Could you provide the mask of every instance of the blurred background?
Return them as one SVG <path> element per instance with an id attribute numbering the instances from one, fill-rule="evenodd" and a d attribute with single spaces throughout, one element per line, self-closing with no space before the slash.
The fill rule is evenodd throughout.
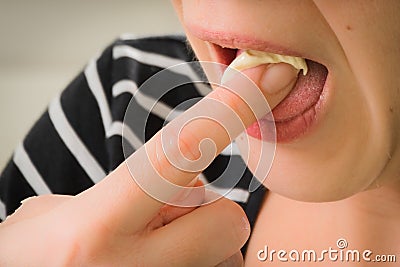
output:
<path id="1" fill-rule="evenodd" d="M 140 35 L 175 33 L 183 32 L 171 6 L 170 1 L 160 0 L 119 0 L 115 1 L 105 0 L 71 0 L 67 1 L 55 0 L 0 0 L 0 119 L 1 125 L 0 138 L 0 173 L 12 154 L 13 150 L 35 121 L 47 107 L 52 98 L 70 82 L 89 60 L 119 36 L 125 33 Z"/>

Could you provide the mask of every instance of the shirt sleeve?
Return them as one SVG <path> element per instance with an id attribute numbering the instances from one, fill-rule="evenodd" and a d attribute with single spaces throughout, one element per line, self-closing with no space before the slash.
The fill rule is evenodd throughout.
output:
<path id="1" fill-rule="evenodd" d="M 123 121 L 126 109 L 138 87 L 150 77 L 161 70 L 175 64 L 187 61 L 192 57 L 188 52 L 185 38 L 181 36 L 152 36 L 143 38 L 125 39 L 118 39 L 103 51 L 100 56 L 91 60 L 69 85 L 50 103 L 48 108 L 38 120 L 15 150 L 13 156 L 0 176 L 0 221 L 20 207 L 21 200 L 31 196 L 47 194 L 62 194 L 75 195 L 90 187 L 101 180 L 124 160 L 123 140 L 132 145 L 131 153 L 146 141 L 163 126 L 165 114 L 152 114 L 151 106 L 146 105 L 152 93 L 142 94 L 143 98 L 136 101 L 137 111 L 133 125 L 129 130 L 132 138 L 125 140 L 122 135 L 124 126 Z M 179 93 L 166 96 L 164 100 L 173 106 L 184 100 L 198 95 L 195 90 L 185 90 L 184 94 Z M 137 122 L 143 120 L 149 121 L 146 136 L 142 136 L 143 130 Z"/>
<path id="2" fill-rule="evenodd" d="M 112 47 L 111 45 L 97 58 L 89 62 L 85 68 L 59 95 L 55 97 L 41 117 L 37 121 L 20 144 L 16 148 L 11 159 L 1 174 L 0 179 L 0 219 L 2 220 L 18 208 L 22 200 L 30 196 L 54 193 L 74 195 L 88 188 L 105 177 L 107 173 L 115 167 L 116 162 L 122 162 L 122 153 L 115 151 L 115 144 L 121 141 L 106 135 L 105 129 L 112 123 L 111 99 Z"/>

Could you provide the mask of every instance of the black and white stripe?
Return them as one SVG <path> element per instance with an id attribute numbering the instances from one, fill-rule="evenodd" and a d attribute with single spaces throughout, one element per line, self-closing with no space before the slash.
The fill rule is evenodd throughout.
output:
<path id="1" fill-rule="evenodd" d="M 6 206 L 3 201 L 0 200 L 0 220 L 4 220 L 5 219 L 7 215 L 6 214 Z"/>

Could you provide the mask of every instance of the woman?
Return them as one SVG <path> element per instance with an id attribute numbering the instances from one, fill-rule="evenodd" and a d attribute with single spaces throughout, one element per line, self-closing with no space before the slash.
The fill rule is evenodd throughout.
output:
<path id="1" fill-rule="evenodd" d="M 90 113 L 78 99 L 84 99 L 82 90 L 73 89 L 86 86 L 95 97 L 94 106 L 106 98 L 112 112 L 116 106 L 127 106 L 127 100 L 112 98 L 113 86 L 122 79 L 135 81 L 140 84 L 154 73 L 146 73 L 119 58 L 120 47 L 129 44 L 121 41 L 105 51 L 95 65 L 88 65 L 84 74 L 77 78 L 43 118 L 24 142 L 26 149 L 35 150 L 33 145 L 53 126 L 67 148 L 73 151 L 67 137 L 61 137 L 68 130 L 56 124 L 66 118 L 54 116 L 60 108 L 67 114 L 78 113 L 67 119 L 98 161 L 97 166 L 78 159 L 81 154 L 70 155 L 73 163 L 65 164 L 65 155 L 57 159 L 58 150 L 43 153 L 54 158 L 54 165 L 63 165 L 38 173 L 56 180 L 50 192 L 79 192 L 90 186 L 90 182 L 77 181 L 73 188 L 65 189 L 74 182 L 75 177 L 102 177 L 101 167 L 113 172 L 96 185 L 74 197 L 51 195 L 30 199 L 12 216 L 0 225 L 1 241 L 0 253 L 2 265 L 126 265 L 149 266 L 214 266 L 219 264 L 242 265 L 242 256 L 239 251 L 249 238 L 244 264 L 248 266 L 264 265 L 270 260 L 274 266 L 297 262 L 295 253 L 290 254 L 290 250 L 316 250 L 319 259 L 330 246 L 345 252 L 335 241 L 345 240 L 349 249 L 369 250 L 373 253 L 356 261 L 323 257 L 320 264 L 362 265 L 369 260 L 379 265 L 376 254 L 394 254 L 399 248 L 398 241 L 400 233 L 396 227 L 400 219 L 397 211 L 399 204 L 398 157 L 398 64 L 400 51 L 397 47 L 400 37 L 398 12 L 400 5 L 397 1 L 348 1 L 338 2 L 308 1 L 172 1 L 186 32 L 190 44 L 199 60 L 229 64 L 239 53 L 249 49 L 305 58 L 315 78 L 303 81 L 307 86 L 279 90 L 277 95 L 264 93 L 269 81 L 263 82 L 269 67 L 260 66 L 245 74 L 258 85 L 274 109 L 277 143 L 274 161 L 267 178 L 257 171 L 261 141 L 259 137 L 264 128 L 250 127 L 247 132 L 249 143 L 242 152 L 249 168 L 268 189 L 261 187 L 242 203 L 246 214 L 233 201 L 221 199 L 208 205 L 187 208 L 167 206 L 144 193 L 131 178 L 132 166 L 142 166 L 136 177 L 161 176 L 181 185 L 188 185 L 198 173 L 181 171 L 160 153 L 160 133 L 134 153 L 131 161 L 114 168 L 123 160 L 122 151 L 110 143 L 122 140 L 103 141 L 116 117 L 123 115 L 113 113 L 109 123 L 104 123 L 104 109 L 99 103 L 98 112 Z M 204 120 L 193 124 L 181 140 L 185 145 L 182 153 L 193 160 L 198 156 L 197 146 L 199 138 L 212 137 L 220 151 L 229 142 L 211 122 Z M 161 38 L 134 43 L 130 45 L 153 54 L 158 41 L 157 51 L 171 57 L 187 59 L 187 52 L 176 39 L 167 41 Z M 206 98 L 228 104 L 248 126 L 256 120 L 246 106 L 230 92 L 217 87 Z M 19 190 L 25 192 L 12 177 L 29 176 L 16 166 L 10 166 L 2 176 L 2 201 Z M 78 114 L 84 122 L 85 113 L 102 119 L 104 131 L 98 133 L 74 121 Z M 183 198 L 199 204 L 205 201 L 200 190 Z M 312 257 L 301 262 L 305 267 L 317 264 Z M 279 256 L 270 253 L 271 249 L 287 251 Z M 100 82 L 105 92 L 103 96 L 95 89 Z M 67 173 L 72 181 L 57 178 L 62 173 Z M 205 68 L 208 77 L 221 75 Z M 94 137 L 85 139 L 85 131 L 90 132 Z M 25 257 L 17 257 L 22 246 Z M 154 126 L 149 135 L 155 134 L 158 128 Z M 282 87 L 292 81 L 288 76 Z M 42 164 L 34 162 L 36 169 Z M 247 218 L 252 226 L 252 236 Z M 148 160 L 146 149 L 151 152 Z M 43 253 L 51 249 L 51 255 Z"/>

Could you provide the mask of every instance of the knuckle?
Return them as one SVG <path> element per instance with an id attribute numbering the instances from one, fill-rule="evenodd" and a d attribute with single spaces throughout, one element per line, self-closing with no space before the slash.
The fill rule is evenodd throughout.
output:
<path id="1" fill-rule="evenodd" d="M 179 139 L 179 152 L 181 152 L 181 155 L 186 158 L 190 160 L 195 160 L 200 157 L 199 144 L 200 146 L 201 139 L 194 133 L 190 130 L 190 127 L 185 127 L 180 134 Z"/>
<path id="2" fill-rule="evenodd" d="M 187 182 L 185 178 L 181 181 L 177 180 L 177 177 L 181 177 L 188 172 L 196 172 L 197 170 L 192 161 L 194 158 L 198 158 L 200 154 L 196 145 L 199 143 L 197 136 L 188 131 L 178 136 L 173 136 L 169 135 L 165 140 L 160 137 L 154 144 L 154 146 L 148 150 L 151 153 L 150 158 L 153 167 L 159 176 L 171 182 L 183 183 L 184 186 Z M 172 142 L 168 141 L 172 138 Z"/>
<path id="3" fill-rule="evenodd" d="M 57 246 L 62 253 L 61 257 L 56 257 L 63 262 L 62 266 L 97 266 L 102 265 L 108 261 L 105 257 L 99 257 L 99 254 L 104 255 L 110 241 L 109 236 L 110 235 L 109 230 L 98 223 L 88 223 L 78 220 L 74 220 L 69 223 L 68 227 L 65 227 L 63 231 L 58 231 L 56 241 Z"/>
<path id="4" fill-rule="evenodd" d="M 76 211 L 78 212 L 59 214 L 56 218 L 60 224 L 52 230 L 52 234 L 55 238 L 52 243 L 50 248 L 58 247 L 57 253 L 61 253 L 54 258 L 60 260 L 61 258 L 62 266 L 97 266 L 102 265 L 108 261 L 107 257 L 101 257 L 98 255 L 113 255 L 110 253 L 111 243 L 115 234 L 115 230 L 108 227 L 105 223 L 100 220 L 95 220 L 91 217 L 83 217 L 81 211 Z"/>
<path id="5" fill-rule="evenodd" d="M 199 172 L 205 169 L 212 161 L 215 157 L 218 149 L 215 139 L 215 132 L 219 132 L 215 130 L 219 123 L 217 123 L 208 117 L 199 117 L 193 119 L 187 124 L 184 126 L 179 134 L 178 141 L 178 152 L 180 157 L 177 162 L 184 171 L 193 172 Z"/>
<path id="6" fill-rule="evenodd" d="M 75 223 L 68 225 L 63 231 L 59 231 L 59 230 L 52 234 L 54 238 L 53 242 L 49 242 L 51 247 L 58 247 L 57 252 L 59 253 L 54 253 L 51 258 L 54 258 L 59 266 L 76 266 L 81 264 L 85 262 L 82 251 L 83 251 L 82 237 L 84 237 Z"/>
<path id="7" fill-rule="evenodd" d="M 150 160 L 154 169 L 160 177 L 165 179 L 167 180 L 171 180 L 177 173 L 177 169 L 173 167 L 169 159 L 169 157 L 173 157 L 174 152 L 169 150 L 168 147 L 163 146 L 162 141 L 163 140 L 158 140 L 160 141 L 155 142 L 153 149 L 147 151 L 151 151 L 149 157 Z"/>

